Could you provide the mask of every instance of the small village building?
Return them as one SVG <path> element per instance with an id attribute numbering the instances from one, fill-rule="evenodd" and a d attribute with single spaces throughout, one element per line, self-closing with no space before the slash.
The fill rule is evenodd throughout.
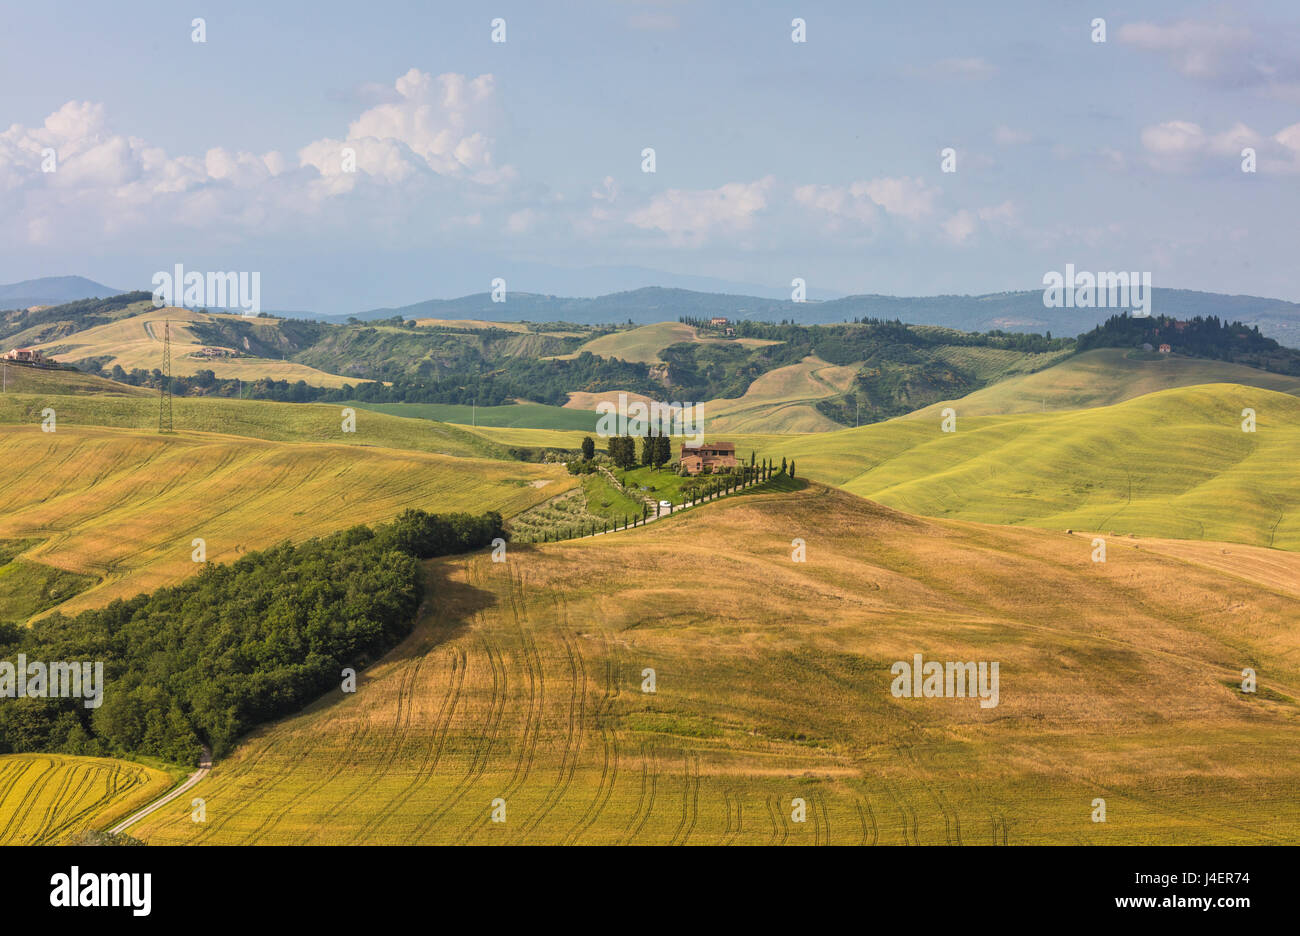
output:
<path id="1" fill-rule="evenodd" d="M 710 319 L 710 325 L 714 327 L 726 327 L 729 323 L 729 319 L 726 317 L 715 316 Z"/>
<path id="2" fill-rule="evenodd" d="M 718 442 L 697 445 L 681 444 L 679 464 L 688 474 L 695 475 L 700 473 L 707 467 L 713 471 L 737 467 L 739 463 L 735 456 L 735 444 L 728 442 Z"/>
<path id="3" fill-rule="evenodd" d="M 1162 343 L 1159 347 L 1159 353 L 1166 354 L 1171 353 L 1171 346 L 1166 343 Z"/>
<path id="4" fill-rule="evenodd" d="M 33 348 L 16 348 L 6 352 L 3 356 L 4 360 L 26 363 L 31 363 L 36 364 L 43 363 L 47 360 L 41 351 Z"/>

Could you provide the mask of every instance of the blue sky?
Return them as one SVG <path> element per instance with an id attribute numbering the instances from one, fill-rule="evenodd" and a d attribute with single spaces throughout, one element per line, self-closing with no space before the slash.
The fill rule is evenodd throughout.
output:
<path id="1" fill-rule="evenodd" d="M 29 4 L 6 10 L 0 52 L 0 282 L 75 272 L 126 289 L 173 268 L 261 271 L 265 307 L 340 312 L 482 291 L 499 275 L 514 289 L 580 295 L 658 282 L 740 282 L 780 295 L 798 275 L 816 292 L 923 295 L 1038 288 L 1047 270 L 1151 270 L 1155 285 L 1300 299 L 1294 255 L 1300 172 L 1300 12 L 1294 3 L 1144 3 L 1136 14 L 1120 3 L 806 3 L 215 3 Z M 1241 149 L 1257 150 L 1258 172 L 1241 172 Z M 942 148 L 956 149 L 957 172 L 941 172 Z M 506 43 L 491 42 L 492 18 L 506 19 Z M 643 147 L 656 149 L 656 173 L 641 172 Z M 791 42 L 793 18 L 806 21 L 807 43 Z M 193 17 L 205 18 L 206 43 L 191 41 Z M 1105 18 L 1107 42 L 1093 43 L 1091 21 Z M 57 171 L 40 171 L 45 149 L 57 152 Z M 357 172 L 342 171 L 345 148 L 356 152 Z"/>

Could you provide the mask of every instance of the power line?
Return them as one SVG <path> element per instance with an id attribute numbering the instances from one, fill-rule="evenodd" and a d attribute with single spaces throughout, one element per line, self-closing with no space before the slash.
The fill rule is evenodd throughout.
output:
<path id="1" fill-rule="evenodd" d="M 173 432 L 171 376 L 170 320 L 165 322 L 162 374 L 162 386 L 160 395 L 159 428 L 159 433 L 169 433 Z"/>

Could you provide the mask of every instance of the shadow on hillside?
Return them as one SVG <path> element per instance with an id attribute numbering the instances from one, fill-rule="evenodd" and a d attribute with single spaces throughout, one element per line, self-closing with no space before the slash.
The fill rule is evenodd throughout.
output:
<path id="1" fill-rule="evenodd" d="M 499 600 L 495 592 L 477 587 L 463 580 L 454 579 L 452 573 L 458 566 L 451 561 L 461 557 L 448 557 L 425 562 L 425 596 L 417 616 L 417 623 L 410 636 L 383 658 L 389 660 L 422 655 L 460 636 L 469 629 L 475 615 L 498 604 Z"/>

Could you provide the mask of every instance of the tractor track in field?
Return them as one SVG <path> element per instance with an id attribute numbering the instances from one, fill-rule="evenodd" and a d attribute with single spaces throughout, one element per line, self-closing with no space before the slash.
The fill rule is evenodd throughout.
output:
<path id="1" fill-rule="evenodd" d="M 602 771 L 596 793 L 584 816 L 565 839 L 563 844 L 575 844 L 595 823 L 609 802 L 617 781 L 619 757 L 617 734 L 607 723 L 620 696 L 618 655 L 607 632 L 603 632 L 605 647 L 605 693 L 594 707 L 594 717 L 601 736 L 603 747 Z"/>
<path id="2" fill-rule="evenodd" d="M 765 799 L 769 817 L 773 826 L 773 831 L 768 843 L 771 846 L 788 844 L 789 830 L 785 822 L 784 813 L 781 808 L 776 794 L 769 794 Z"/>
<path id="3" fill-rule="evenodd" d="M 55 763 L 52 759 L 45 761 L 45 767 L 35 777 L 20 800 L 11 812 L 5 825 L 0 831 L 0 841 L 7 840 L 11 830 L 20 825 L 22 821 L 31 809 L 34 802 L 53 778 L 49 776 L 55 769 Z"/>
<path id="4" fill-rule="evenodd" d="M 507 701 L 505 682 L 504 662 L 499 660 L 495 646 L 484 636 L 480 634 L 480 641 L 484 649 L 491 672 L 492 680 L 487 716 L 475 741 L 465 775 L 457 781 L 440 809 L 417 823 L 410 838 L 410 844 L 418 844 L 424 836 L 433 831 L 437 825 L 464 797 L 482 769 L 479 765 L 495 742 Z"/>
<path id="5" fill-rule="evenodd" d="M 903 801 L 894 789 L 891 782 L 881 779 L 880 783 L 885 795 L 898 811 L 900 815 L 903 845 L 919 844 L 919 836 L 916 831 L 916 820 L 914 811 Z M 909 837 L 909 829 L 908 825 L 909 811 L 911 815 L 913 830 L 912 837 Z"/>
<path id="6" fill-rule="evenodd" d="M 274 773 L 270 775 L 244 796 L 241 802 L 215 822 L 205 824 L 205 829 L 196 840 L 196 844 L 202 843 L 224 829 L 231 821 L 253 806 L 258 800 L 262 791 L 276 788 L 282 785 L 286 779 L 297 767 L 298 759 L 285 756 L 279 758 Z M 262 763 L 268 753 L 272 750 L 272 746 L 264 741 L 260 751 L 242 768 L 241 775 L 247 777 L 254 775 L 253 768 Z"/>
<path id="7" fill-rule="evenodd" d="M 422 653 L 405 669 L 398 692 L 397 710 L 391 740 L 385 753 L 380 756 L 384 764 L 374 773 L 383 774 L 394 762 L 399 751 L 409 732 L 413 708 L 414 686 L 420 670 L 428 656 Z M 317 794 L 334 783 L 354 759 L 359 759 L 370 731 L 371 719 L 365 716 L 349 736 L 344 749 L 334 760 L 334 765 L 315 783 L 297 797 L 301 802 L 310 803 Z M 322 808 L 322 823 L 342 812 L 355 798 L 355 791 L 334 806 Z M 316 835 L 316 829 L 309 829 L 294 844 L 307 844 Z M 285 816 L 287 811 L 282 811 L 276 821 Z M 276 828 L 274 823 L 265 832 Z M 364 783 L 358 789 L 365 790 Z"/>
<path id="8" fill-rule="evenodd" d="M 818 794 L 815 799 L 813 806 L 814 824 L 814 845 L 829 846 L 831 825 L 824 795 Z"/>
<path id="9" fill-rule="evenodd" d="M 511 621 L 518 636 L 520 647 L 518 656 L 526 677 L 528 689 L 528 701 L 525 713 L 523 734 L 520 744 L 520 752 L 510 779 L 499 795 L 508 802 L 524 786 L 533 768 L 545 710 L 545 690 L 544 665 L 531 634 L 524 627 L 524 590 L 523 577 L 511 571 L 507 594 Z M 471 819 L 465 830 L 471 831 L 479 826 L 479 821 Z"/>
<path id="10" fill-rule="evenodd" d="M 437 714 L 434 721 L 434 741 L 416 774 L 401 791 L 394 795 L 371 822 L 366 831 L 376 831 L 402 808 L 433 774 L 440 762 L 450 730 L 450 726 L 461 697 L 469 659 L 463 648 L 450 648 L 450 677 Z M 361 786 L 344 805 L 350 805 L 366 790 Z"/>
<path id="11" fill-rule="evenodd" d="M 522 828 L 517 841 L 521 842 L 534 832 L 564 796 L 571 785 L 581 751 L 583 733 L 585 729 L 587 682 L 585 663 L 580 653 L 575 648 L 568 632 L 567 609 L 557 595 L 555 601 L 557 612 L 557 633 L 565 651 L 569 667 L 572 690 L 570 694 L 564 746 L 556 779 L 548 791 L 537 811 Z"/>
<path id="12" fill-rule="evenodd" d="M 42 813 L 34 834 L 34 840 L 39 841 L 43 833 L 53 822 L 57 816 L 60 805 L 69 795 L 69 790 L 75 777 L 79 780 L 75 795 L 80 796 L 91 773 L 89 769 L 80 771 L 71 768 L 64 771 L 64 776 L 53 796 L 49 801 Z M 71 802 L 75 807 L 76 799 L 72 799 Z"/>
<path id="13" fill-rule="evenodd" d="M 37 844 L 53 839 L 60 832 L 69 826 L 88 811 L 103 801 L 105 797 L 100 797 L 81 809 L 63 819 L 58 818 L 63 804 L 67 804 L 69 810 L 74 809 L 83 798 L 91 794 L 91 789 L 103 771 L 96 765 L 80 771 L 80 776 L 75 787 L 71 784 L 73 773 L 70 769 L 67 779 L 43 814 L 41 823 L 35 834 L 33 842 Z M 130 785 L 135 786 L 134 780 Z"/>
<path id="14" fill-rule="evenodd" d="M 464 786 L 460 797 L 480 781 L 491 758 L 491 754 L 500 736 L 499 726 L 509 701 L 509 679 L 505 656 L 500 646 L 482 634 L 482 642 L 490 660 L 494 656 L 500 669 L 501 689 L 500 693 L 501 703 L 490 733 L 485 732 L 475 749 L 475 753 L 463 782 Z M 462 844 L 481 825 L 472 815 L 470 819 L 452 840 L 453 844 Z M 496 678 L 496 665 L 494 665 L 494 681 L 493 700 L 497 699 Z"/>
<path id="15" fill-rule="evenodd" d="M 654 764 L 656 754 L 642 742 L 640 747 L 642 767 L 641 788 L 637 806 L 623 831 L 621 844 L 630 844 L 632 840 L 641 834 L 653 809 L 657 790 L 658 772 Z"/>
<path id="16" fill-rule="evenodd" d="M 116 782 L 120 769 L 116 767 L 111 771 L 99 768 L 87 772 L 87 781 L 73 793 L 73 805 L 83 795 L 93 795 L 95 791 L 86 789 L 95 785 L 103 779 L 105 791 L 73 814 L 68 816 L 51 829 L 43 831 L 42 840 L 48 842 L 55 841 L 60 834 L 89 815 L 94 815 L 117 795 L 136 786 L 140 785 L 139 774 L 133 770 L 126 787 L 119 787 Z"/>
<path id="17" fill-rule="evenodd" d="M 685 845 L 698 822 L 699 790 L 700 783 L 699 764 L 699 755 L 683 750 L 684 774 L 684 782 L 682 802 L 682 817 L 668 845 Z"/>
<path id="18" fill-rule="evenodd" d="M 862 830 L 862 845 L 875 846 L 878 842 L 878 828 L 873 810 L 869 801 L 864 798 L 859 798 L 855 804 Z"/>
<path id="19" fill-rule="evenodd" d="M 726 811 L 726 821 L 723 845 L 732 846 L 742 831 L 743 803 L 743 795 L 731 789 L 725 789 L 724 794 L 724 804 Z M 731 828 L 733 824 L 732 818 L 733 804 L 735 812 L 735 829 Z"/>

